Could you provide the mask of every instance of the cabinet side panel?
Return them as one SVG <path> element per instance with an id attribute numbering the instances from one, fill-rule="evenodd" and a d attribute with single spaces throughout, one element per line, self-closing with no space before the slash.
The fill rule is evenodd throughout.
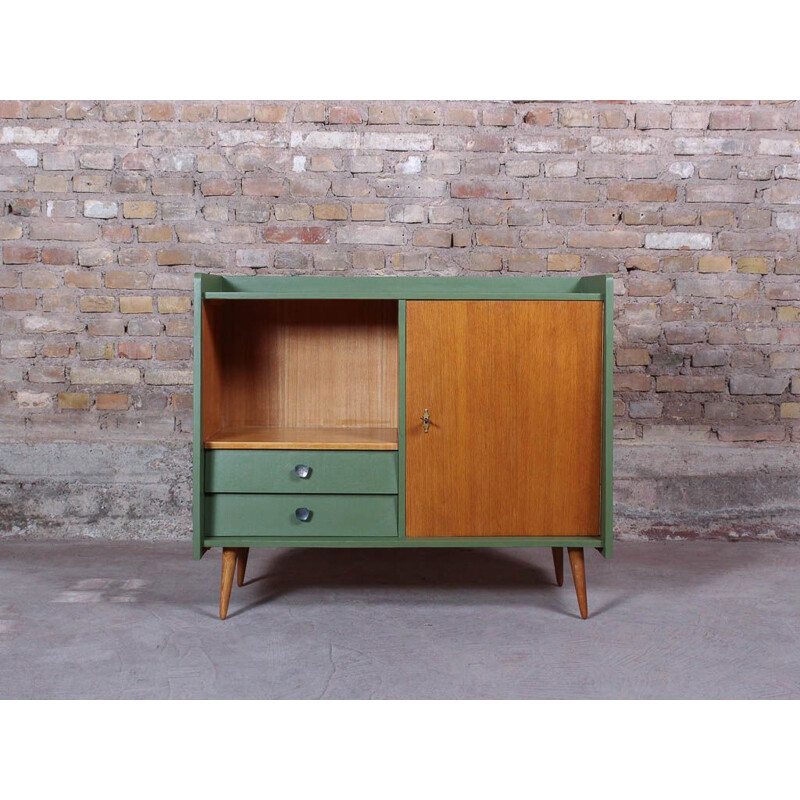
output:
<path id="1" fill-rule="evenodd" d="M 201 340 L 200 361 L 202 373 L 201 390 L 202 405 L 201 430 L 204 439 L 210 437 L 225 424 L 224 416 L 225 404 L 222 397 L 223 393 L 222 354 L 220 350 L 220 329 L 223 324 L 225 307 L 222 302 L 205 300 L 199 309 L 201 321 Z"/>
<path id="2" fill-rule="evenodd" d="M 586 301 L 411 301 L 407 302 L 406 525 L 408 537 L 457 536 L 598 536 L 600 517 L 602 375 L 602 302 Z M 420 419 L 427 407 L 431 426 L 426 434 Z"/>

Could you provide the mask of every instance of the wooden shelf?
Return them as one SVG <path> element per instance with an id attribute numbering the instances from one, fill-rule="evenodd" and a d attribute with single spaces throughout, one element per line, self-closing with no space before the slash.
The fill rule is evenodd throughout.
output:
<path id="1" fill-rule="evenodd" d="M 392 427 L 366 428 L 368 427 L 334 428 L 267 427 L 249 426 L 225 428 L 216 432 L 203 443 L 206 449 L 254 450 L 260 449 L 275 450 L 290 449 L 313 450 L 398 450 L 398 436 L 397 429 Z"/>

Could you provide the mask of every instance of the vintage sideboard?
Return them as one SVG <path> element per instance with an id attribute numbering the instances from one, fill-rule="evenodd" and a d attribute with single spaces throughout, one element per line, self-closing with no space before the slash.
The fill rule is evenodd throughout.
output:
<path id="1" fill-rule="evenodd" d="M 594 547 L 608 558 L 612 547 L 612 383 L 613 285 L 611 276 L 551 277 L 245 277 L 199 274 L 195 276 L 194 407 L 194 554 L 198 559 L 209 547 L 223 550 L 219 617 L 226 618 L 235 571 L 241 586 L 250 547 L 551 547 L 558 585 L 563 583 L 563 549 L 567 549 L 582 618 L 587 616 L 584 550 Z"/>

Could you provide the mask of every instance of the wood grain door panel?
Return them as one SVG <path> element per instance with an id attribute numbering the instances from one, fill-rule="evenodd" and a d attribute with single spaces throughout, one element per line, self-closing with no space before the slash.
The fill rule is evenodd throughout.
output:
<path id="1" fill-rule="evenodd" d="M 589 301 L 426 301 L 407 301 L 406 482 L 406 535 L 410 537 L 499 536 L 599 536 L 601 462 L 602 302 Z M 424 433 L 421 418 L 426 407 L 430 415 L 429 433 Z"/>

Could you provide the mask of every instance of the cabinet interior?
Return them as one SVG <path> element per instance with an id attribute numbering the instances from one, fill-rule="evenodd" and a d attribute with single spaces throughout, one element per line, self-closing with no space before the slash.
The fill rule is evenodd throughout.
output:
<path id="1" fill-rule="evenodd" d="M 203 302 L 202 359 L 202 428 L 205 447 L 225 449 L 397 449 L 398 403 L 398 304 L 396 300 L 272 299 L 222 300 L 208 299 Z"/>

